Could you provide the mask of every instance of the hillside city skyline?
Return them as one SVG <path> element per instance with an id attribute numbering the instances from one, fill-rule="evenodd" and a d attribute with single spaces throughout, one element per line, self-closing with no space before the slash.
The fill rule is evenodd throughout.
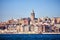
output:
<path id="1" fill-rule="evenodd" d="M 36 18 L 35 15 L 36 15 L 33 9 L 31 13 L 30 12 L 30 17 L 29 18 L 25 18 L 17 19 L 16 20 L 12 18 L 12 19 L 4 22 L 0 22 L 0 34 L 60 34 L 60 17 L 51 18 L 47 17 L 43 18 Z"/>
<path id="2" fill-rule="evenodd" d="M 37 16 L 34 10 L 32 9 L 30 13 L 30 15 L 33 11 L 35 13 L 35 18 L 47 18 L 45 17 L 52 18 L 60 18 L 59 16 L 55 17 L 54 16 L 52 17 L 46 16 L 40 17 L 36 17 Z M 6 22 L 6 21 L 14 19 L 15 20 L 23 18 L 30 18 L 30 16 L 26 17 L 24 17 L 24 16 L 19 18 L 9 17 L 10 18 L 4 21 L 0 21 L 1 22 Z M 24 15 L 24 14 L 23 13 L 23 15 Z M 26 15 L 25 14 L 25 16 L 26 16 Z"/>

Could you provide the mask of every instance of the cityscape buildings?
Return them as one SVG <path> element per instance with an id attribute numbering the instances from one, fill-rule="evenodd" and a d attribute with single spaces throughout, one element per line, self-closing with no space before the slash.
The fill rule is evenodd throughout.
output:
<path id="1" fill-rule="evenodd" d="M 49 33 L 52 34 L 60 34 L 60 17 L 53 17 L 51 18 L 47 17 L 41 18 L 37 18 L 35 17 L 35 13 L 33 9 L 32 12 L 29 18 L 24 18 L 16 19 L 12 19 L 5 22 L 0 22 L 0 34 L 16 34 L 14 33 L 21 34 L 45 34 L 43 33 L 47 34 Z"/>

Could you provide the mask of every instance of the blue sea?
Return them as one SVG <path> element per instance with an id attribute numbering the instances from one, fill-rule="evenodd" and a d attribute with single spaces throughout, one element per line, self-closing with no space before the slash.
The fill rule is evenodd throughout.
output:
<path id="1" fill-rule="evenodd" d="M 60 40 L 60 34 L 0 34 L 0 40 Z"/>

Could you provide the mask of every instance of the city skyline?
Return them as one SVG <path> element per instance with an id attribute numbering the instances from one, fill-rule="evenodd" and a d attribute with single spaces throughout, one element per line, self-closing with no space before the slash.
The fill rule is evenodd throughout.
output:
<path id="1" fill-rule="evenodd" d="M 15 19 L 22 18 L 26 17 L 27 18 L 28 16 L 29 18 L 32 10 L 33 9 L 36 15 L 34 16 L 38 18 L 41 17 L 46 17 L 44 16 L 53 17 L 60 17 L 60 7 L 59 3 L 60 5 L 60 0 L 28 0 L 30 1 L 26 0 L 0 0 L 0 7 L 1 5 L 0 10 L 0 21 L 5 21 L 10 19 L 13 18 Z"/>

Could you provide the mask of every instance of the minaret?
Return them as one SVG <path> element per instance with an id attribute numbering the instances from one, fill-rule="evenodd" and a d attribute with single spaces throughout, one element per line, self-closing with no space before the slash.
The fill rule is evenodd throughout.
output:
<path id="1" fill-rule="evenodd" d="M 35 19 L 35 15 L 34 10 L 32 10 L 31 17 L 30 17 L 32 21 Z"/>

